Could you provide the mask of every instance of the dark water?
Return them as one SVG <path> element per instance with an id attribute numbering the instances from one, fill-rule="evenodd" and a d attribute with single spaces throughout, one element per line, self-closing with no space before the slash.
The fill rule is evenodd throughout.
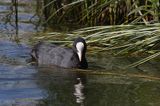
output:
<path id="1" fill-rule="evenodd" d="M 42 27 L 38 26 L 37 21 L 38 23 L 39 18 L 36 12 L 36 5 L 37 1 L 31 0 L 18 0 L 22 3 L 19 7 L 18 21 L 18 26 L 16 25 L 15 20 L 15 16 L 14 11 L 11 15 L 12 7 L 9 0 L 0 0 L 0 106 L 160 106 L 160 91 L 159 93 L 160 86 L 160 67 L 158 61 L 153 61 L 132 69 L 124 70 L 123 71 L 123 67 L 127 64 L 133 62 L 136 58 L 126 57 L 115 57 L 105 54 L 107 53 L 95 54 L 88 54 L 89 68 L 87 71 L 83 70 L 69 69 L 64 69 L 56 67 L 39 67 L 31 65 L 26 61 L 30 59 L 31 44 L 29 46 L 29 39 L 37 33 L 37 32 L 42 31 Z"/>

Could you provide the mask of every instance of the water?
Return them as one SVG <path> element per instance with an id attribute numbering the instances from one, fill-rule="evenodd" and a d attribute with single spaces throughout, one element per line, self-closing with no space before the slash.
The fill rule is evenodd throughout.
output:
<path id="1" fill-rule="evenodd" d="M 159 91 L 160 87 L 160 81 L 159 74 L 160 67 L 158 61 L 151 61 L 138 67 L 130 69 L 124 70 L 123 69 L 124 66 L 134 61 L 137 58 L 127 57 L 114 57 L 105 53 L 97 54 L 87 54 L 89 63 L 89 68 L 87 71 L 83 70 L 70 69 L 66 69 L 55 67 L 39 67 L 31 65 L 27 62 L 30 58 L 31 45 L 29 39 L 35 35 L 39 32 L 43 32 L 43 28 L 37 24 L 39 18 L 36 12 L 36 1 L 30 0 L 20 0 L 21 5 L 19 7 L 18 22 L 18 26 L 16 25 L 15 20 L 15 13 L 10 13 L 13 7 L 11 5 L 9 0 L 0 0 L 0 106 L 159 106 L 160 102 L 160 95 Z"/>

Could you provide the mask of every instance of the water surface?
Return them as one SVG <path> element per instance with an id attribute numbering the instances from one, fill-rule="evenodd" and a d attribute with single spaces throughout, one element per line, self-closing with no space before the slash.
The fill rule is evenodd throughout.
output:
<path id="1" fill-rule="evenodd" d="M 36 9 L 36 5 L 37 1 L 29 0 L 20 0 L 20 4 L 18 8 L 18 25 L 16 25 L 15 20 L 15 14 L 13 11 L 13 7 L 10 2 L 10 0 L 0 0 L 0 105 L 3 106 L 70 106 L 158 106 L 160 103 L 160 91 L 159 93 L 160 85 L 160 71 L 159 61 L 151 61 L 138 67 L 125 70 L 123 69 L 125 65 L 130 64 L 138 58 L 132 57 L 116 57 L 112 56 L 107 53 L 92 54 L 88 52 L 87 54 L 89 65 L 89 70 L 65 69 L 57 67 L 50 67 L 34 66 L 27 62 L 30 60 L 30 52 L 32 47 L 31 43 L 29 39 L 31 38 L 40 32 L 43 32 L 43 27 L 38 25 L 37 23 L 39 19 L 38 14 Z"/>

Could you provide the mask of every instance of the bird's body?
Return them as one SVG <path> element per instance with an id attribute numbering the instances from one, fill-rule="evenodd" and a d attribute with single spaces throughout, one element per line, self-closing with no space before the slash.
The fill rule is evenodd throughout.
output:
<path id="1" fill-rule="evenodd" d="M 38 43 L 33 49 L 31 54 L 33 59 L 34 60 L 40 65 L 53 65 L 66 68 L 83 68 L 83 69 L 88 67 L 88 66 L 85 56 L 85 51 L 87 50 L 82 51 L 82 55 L 80 54 L 82 56 L 79 56 L 79 52 L 77 51 L 77 47 L 76 47 L 78 42 L 75 39 L 75 42 L 73 44 L 73 48 L 67 48 L 59 46 L 54 44 L 43 42 Z M 83 42 L 83 39 L 81 38 L 77 38 L 81 43 L 81 39 Z M 84 44 L 85 46 L 87 45 L 85 44 Z M 86 50 L 86 47 L 85 48 Z"/>

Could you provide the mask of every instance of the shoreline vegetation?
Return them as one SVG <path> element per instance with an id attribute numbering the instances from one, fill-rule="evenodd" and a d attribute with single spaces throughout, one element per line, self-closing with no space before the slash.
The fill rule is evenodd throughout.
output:
<path id="1" fill-rule="evenodd" d="M 131 24 L 144 24 L 146 25 L 160 22 L 160 5 L 159 0 L 44 0 L 44 6 L 43 11 L 46 21 L 45 23 L 49 23 L 53 24 L 58 23 L 56 24 L 67 23 L 76 23 L 87 26 L 91 26 L 108 25 L 112 25 Z"/>

